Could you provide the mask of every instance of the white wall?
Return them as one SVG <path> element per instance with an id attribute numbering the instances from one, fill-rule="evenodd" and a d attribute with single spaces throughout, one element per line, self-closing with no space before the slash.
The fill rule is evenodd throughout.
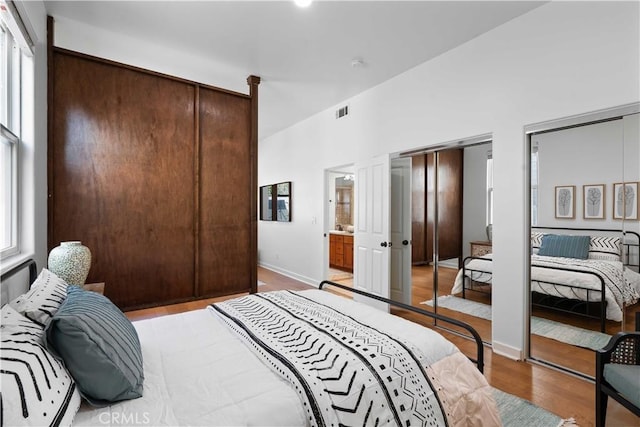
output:
<path id="1" fill-rule="evenodd" d="M 54 42 L 56 46 L 162 73 L 242 93 L 248 93 L 247 77 L 244 72 L 209 58 L 190 54 L 180 50 L 172 50 L 161 44 L 134 38 L 121 34 L 109 31 L 62 17 L 55 17 L 54 34 Z M 171 23 L 167 22 L 167 30 L 171 32 Z"/>
<path id="2" fill-rule="evenodd" d="M 639 101 L 639 4 L 634 2 L 551 2 L 498 28 L 349 100 L 350 116 L 335 121 L 334 108 L 320 113 L 259 143 L 259 185 L 292 180 L 293 223 L 259 224 L 259 257 L 274 256 L 273 266 L 300 279 L 317 284 L 323 277 L 325 169 L 371 157 L 492 132 L 495 187 L 495 225 L 493 235 L 495 261 L 493 338 L 497 351 L 518 353 L 524 347 L 524 275 L 528 244 L 526 225 L 524 125 Z M 60 19 L 56 25 L 56 45 L 209 84 L 245 91 L 244 75 L 240 82 L 226 81 L 224 76 L 233 75 L 225 66 L 146 43 Z"/>
<path id="3" fill-rule="evenodd" d="M 591 2 L 552 2 L 537 9 L 349 100 L 351 114 L 345 119 L 335 120 L 332 107 L 261 142 L 259 152 L 259 181 L 264 182 L 287 178 L 296 183 L 297 194 L 293 201 L 297 215 L 289 230 L 276 230 L 263 224 L 259 225 L 259 246 L 262 254 L 277 253 L 281 256 L 277 267 L 316 282 L 322 278 L 322 226 L 311 221 L 322 212 L 324 168 L 385 153 L 392 153 L 493 132 L 495 194 L 493 244 L 495 260 L 493 340 L 497 351 L 517 357 L 524 347 L 525 267 L 528 254 L 525 151 L 524 126 L 530 124 L 639 101 L 639 3 Z"/>
<path id="4" fill-rule="evenodd" d="M 462 254 L 463 258 L 470 255 L 470 247 L 469 242 L 474 241 L 486 241 L 488 238 L 486 232 L 486 216 L 487 204 L 486 179 L 488 151 L 491 151 L 491 143 L 468 147 L 464 149 L 463 205 L 463 241 Z"/>
<path id="5" fill-rule="evenodd" d="M 536 135 L 532 137 L 532 143 L 538 142 L 539 169 L 538 204 L 538 226 L 616 229 L 622 229 L 622 220 L 613 220 L 613 184 L 623 182 L 623 119 Z M 605 198 L 604 209 L 605 219 L 583 219 L 583 185 L 592 185 L 594 184 L 605 184 Z M 555 218 L 555 186 L 575 186 L 575 219 Z"/>

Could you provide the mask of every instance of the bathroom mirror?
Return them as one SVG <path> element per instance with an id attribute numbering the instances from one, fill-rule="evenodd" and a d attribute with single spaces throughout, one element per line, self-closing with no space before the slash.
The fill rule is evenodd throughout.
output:
<path id="1" fill-rule="evenodd" d="M 354 174 L 346 174 L 342 176 L 335 178 L 335 230 L 353 232 L 353 198 Z"/>
<path id="2" fill-rule="evenodd" d="M 284 182 L 260 187 L 260 220 L 268 221 L 291 222 L 291 182 Z"/>

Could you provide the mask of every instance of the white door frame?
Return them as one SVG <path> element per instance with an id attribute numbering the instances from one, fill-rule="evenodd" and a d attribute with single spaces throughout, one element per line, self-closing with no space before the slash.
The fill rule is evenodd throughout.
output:
<path id="1" fill-rule="evenodd" d="M 334 229 L 335 225 L 331 223 L 331 210 L 335 210 L 335 194 L 331 194 L 331 188 L 336 188 L 331 186 L 329 181 L 332 177 L 333 174 L 349 174 L 353 173 L 354 165 L 353 163 L 349 164 L 341 165 L 334 167 L 324 169 L 324 196 L 323 223 L 324 245 L 322 261 L 322 269 L 323 275 L 322 280 L 325 280 L 329 278 L 330 269 L 329 264 L 329 232 Z M 355 197 L 351 199 L 355 206 Z"/>

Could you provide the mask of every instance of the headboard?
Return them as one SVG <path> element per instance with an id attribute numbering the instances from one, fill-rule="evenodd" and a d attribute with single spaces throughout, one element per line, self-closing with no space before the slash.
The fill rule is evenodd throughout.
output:
<path id="1" fill-rule="evenodd" d="M 36 263 L 33 259 L 29 259 L 6 271 L 0 278 L 0 284 L 1 292 L 0 301 L 3 305 L 29 290 L 30 285 L 37 279 L 37 272 Z"/>
<path id="2" fill-rule="evenodd" d="M 640 271 L 640 234 L 634 231 L 615 229 L 578 228 L 564 227 L 554 227 L 532 226 L 531 231 L 547 232 L 562 234 L 578 232 L 592 236 L 612 236 L 616 234 L 623 236 L 621 244 L 622 246 L 621 260 L 625 266 L 630 268 L 636 271 Z"/>

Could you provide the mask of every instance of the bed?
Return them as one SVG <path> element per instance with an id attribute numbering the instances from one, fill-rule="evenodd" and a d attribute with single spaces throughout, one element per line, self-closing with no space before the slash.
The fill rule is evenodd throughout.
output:
<path id="1" fill-rule="evenodd" d="M 440 322 L 449 320 L 473 332 L 478 348 L 477 359 L 469 359 L 437 332 L 324 290 L 338 284 L 323 282 L 317 290 L 258 293 L 213 304 L 205 309 L 129 323 L 136 336 L 129 341 L 140 343 L 141 375 L 134 383 L 141 393 L 93 406 L 96 396 L 85 396 L 83 373 L 75 374 L 72 359 L 60 361 L 55 355 L 62 354 L 62 349 L 49 347 L 56 339 L 50 332 L 69 314 L 68 306 L 84 300 L 92 300 L 86 324 L 92 324 L 90 316 L 101 312 L 105 297 L 70 286 L 66 295 L 59 296 L 61 284 L 44 268 L 29 291 L 3 306 L 2 367 L 2 418 L 5 425 L 34 425 L 49 424 L 83 426 L 149 425 L 160 426 L 189 425 L 379 425 L 501 425 L 490 387 L 482 374 L 482 343 L 473 328 L 456 320 L 437 315 Z M 58 374 L 48 376 L 48 386 L 40 385 L 39 399 L 30 387 L 30 382 L 37 384 L 40 373 L 55 369 Z M 110 326 L 112 313 L 96 315 L 96 328 Z M 27 353 L 16 351 L 20 342 L 33 340 Z M 124 358 L 128 351 L 118 351 L 111 359 Z M 56 290 L 46 296 L 45 287 Z"/>
<path id="2" fill-rule="evenodd" d="M 621 323 L 625 307 L 638 303 L 640 296 L 640 275 L 638 271 L 638 252 L 640 236 L 635 232 L 612 230 L 542 227 L 535 227 L 531 235 L 531 280 L 532 304 L 599 320 L 601 331 L 605 330 L 606 318 Z M 481 257 L 468 257 L 464 259 L 462 268 L 458 271 L 451 294 L 461 294 L 465 299 L 468 291 L 490 292 L 492 276 L 492 254 L 487 254 Z M 582 239 L 583 249 L 579 255 L 575 255 L 561 251 L 540 252 L 544 239 L 559 238 L 566 240 L 576 238 Z M 578 231 L 581 235 L 554 234 Z M 624 234 L 624 240 L 610 233 Z"/>

